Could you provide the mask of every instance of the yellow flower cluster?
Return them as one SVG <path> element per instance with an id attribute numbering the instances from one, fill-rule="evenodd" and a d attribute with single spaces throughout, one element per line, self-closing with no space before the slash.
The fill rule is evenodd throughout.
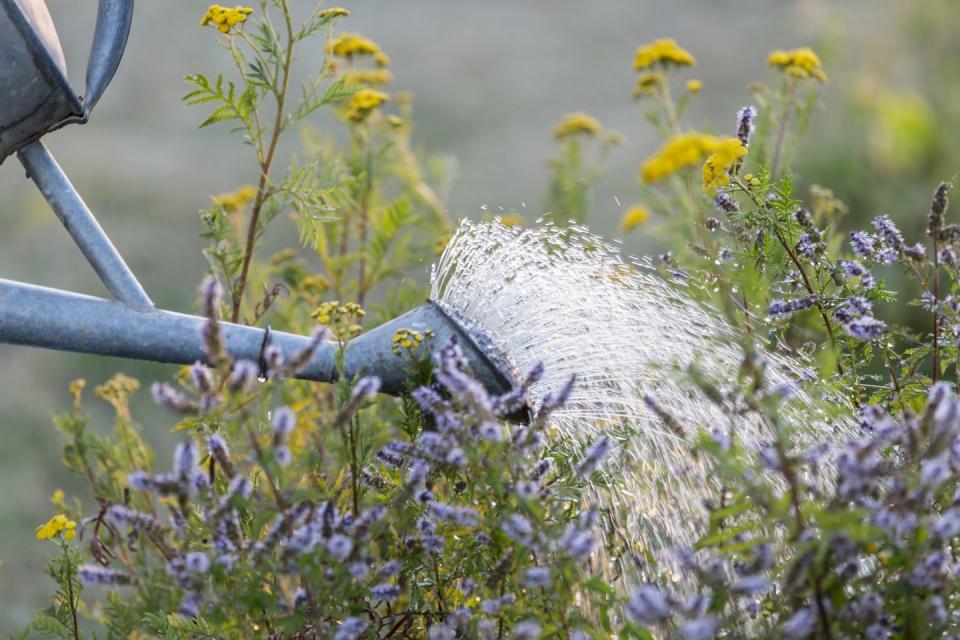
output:
<path id="1" fill-rule="evenodd" d="M 827 77 L 821 66 L 820 58 L 812 49 L 805 47 L 788 51 L 780 50 L 773 51 L 768 58 L 768 64 L 781 70 L 787 75 L 799 78 L 813 78 L 822 83 L 827 82 Z"/>
<path id="2" fill-rule="evenodd" d="M 555 127 L 553 131 L 553 138 L 560 140 L 581 133 L 589 135 L 595 135 L 601 131 L 601 125 L 599 121 L 585 112 L 577 112 L 566 115 Z"/>
<path id="3" fill-rule="evenodd" d="M 365 317 L 366 313 L 359 304 L 352 302 L 341 304 L 338 300 L 323 302 L 310 316 L 320 324 L 326 326 L 330 329 L 338 340 L 347 339 L 361 332 L 363 327 L 356 322 Z"/>
<path id="4" fill-rule="evenodd" d="M 347 104 L 347 108 L 346 117 L 352 121 L 364 121 L 370 113 L 381 105 L 389 100 L 389 94 L 379 91 L 371 89 L 361 89 L 355 93 Z"/>
<path id="5" fill-rule="evenodd" d="M 256 197 L 256 187 L 249 185 L 244 185 L 235 191 L 221 194 L 212 197 L 214 204 L 223 208 L 226 212 L 231 213 L 239 211 Z"/>
<path id="6" fill-rule="evenodd" d="M 629 207 L 623 215 L 621 219 L 621 227 L 625 232 L 629 232 L 646 222 L 651 215 L 649 209 L 638 203 Z"/>
<path id="7" fill-rule="evenodd" d="M 705 155 L 715 152 L 721 140 L 712 135 L 696 132 L 688 132 L 674 136 L 665 143 L 663 147 L 645 161 L 641 168 L 641 175 L 643 182 L 648 183 L 656 182 L 686 167 L 698 165 Z"/>
<path id="8" fill-rule="evenodd" d="M 69 383 L 68 390 L 72 400 L 75 411 L 80 411 L 82 400 L 82 393 L 86 386 L 86 380 L 82 378 L 78 378 Z"/>
<path id="9" fill-rule="evenodd" d="M 392 81 L 392 74 L 388 69 L 382 68 L 375 68 L 373 69 L 353 69 L 346 72 L 344 77 L 347 84 L 357 84 L 373 86 L 378 86 L 387 84 Z"/>
<path id="10" fill-rule="evenodd" d="M 139 389 L 140 385 L 139 381 L 121 373 L 117 373 L 109 380 L 103 384 L 95 388 L 94 392 L 97 397 L 111 404 L 118 413 L 125 413 L 129 396 Z"/>
<path id="11" fill-rule="evenodd" d="M 730 138 L 721 142 L 714 153 L 708 157 L 703 166 L 703 188 L 708 195 L 714 196 L 718 189 L 729 184 L 730 180 L 729 173 L 747 153 L 747 149 L 738 138 Z"/>
<path id="12" fill-rule="evenodd" d="M 323 10 L 318 14 L 320 18 L 324 18 L 331 17 L 336 18 L 349 16 L 350 12 L 346 8 L 338 7 L 331 7 Z"/>
<path id="13" fill-rule="evenodd" d="M 327 291 L 330 285 L 327 278 L 319 274 L 315 274 L 301 278 L 299 289 L 308 295 L 321 295 Z"/>
<path id="14" fill-rule="evenodd" d="M 68 519 L 64 514 L 58 514 L 36 529 L 36 540 L 44 540 L 52 538 L 62 533 L 65 540 L 74 540 L 76 533 L 77 522 Z"/>
<path id="15" fill-rule="evenodd" d="M 656 93 L 665 82 L 665 78 L 661 72 L 657 71 L 646 71 L 639 75 L 634 86 L 633 97 L 638 98 Z"/>
<path id="16" fill-rule="evenodd" d="M 404 328 L 397 330 L 392 339 L 392 350 L 395 355 L 402 356 L 402 349 L 409 353 L 418 350 L 422 343 L 424 338 L 423 334 L 412 329 Z"/>
<path id="17" fill-rule="evenodd" d="M 692 54 L 678 45 L 675 40 L 668 38 L 656 40 L 640 47 L 635 51 L 634 68 L 639 71 L 650 67 L 656 64 L 661 64 L 665 66 L 694 66 L 697 62 Z"/>
<path id="18" fill-rule="evenodd" d="M 245 22 L 250 14 L 252 14 L 253 9 L 248 7 L 237 6 L 233 8 L 224 7 L 217 4 L 212 4 L 199 22 L 202 27 L 208 25 L 216 27 L 220 32 L 225 34 L 229 32 L 236 26 Z"/>
<path id="19" fill-rule="evenodd" d="M 389 57 L 384 53 L 376 42 L 359 34 L 353 33 L 345 33 L 339 35 L 330 42 L 329 50 L 334 56 L 349 59 L 355 56 L 370 56 L 378 66 L 388 66 L 390 61 Z"/>

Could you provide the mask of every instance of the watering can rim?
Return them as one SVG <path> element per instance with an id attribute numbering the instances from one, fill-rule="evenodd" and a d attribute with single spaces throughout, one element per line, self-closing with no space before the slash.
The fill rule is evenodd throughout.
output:
<path id="1" fill-rule="evenodd" d="M 25 41 L 33 61 L 41 72 L 68 100 L 73 113 L 46 128 L 23 143 L 22 147 L 40 138 L 46 133 L 60 128 L 73 122 L 86 120 L 83 102 L 80 97 L 76 95 L 65 72 L 56 61 L 54 56 L 37 32 L 24 12 L 19 0 L 0 0 L 0 5 Z M 35 0 L 41 3 L 46 8 L 44 0 Z"/>

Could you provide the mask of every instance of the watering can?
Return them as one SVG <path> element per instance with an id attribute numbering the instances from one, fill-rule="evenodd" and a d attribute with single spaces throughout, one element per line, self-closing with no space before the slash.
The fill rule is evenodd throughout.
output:
<path id="1" fill-rule="evenodd" d="M 200 332 L 207 319 L 156 309 L 146 292 L 42 141 L 44 134 L 71 123 L 84 123 L 116 71 L 126 45 L 133 14 L 133 0 L 100 0 L 93 44 L 86 74 L 86 95 L 79 98 L 67 80 L 63 53 L 52 21 L 43 0 L 0 0 L 0 162 L 15 154 L 112 296 L 110 300 L 0 278 L 0 343 L 180 364 L 206 360 Z M 457 339 L 480 382 L 492 393 L 504 393 L 516 383 L 509 367 L 494 356 L 484 337 L 475 334 L 438 303 L 428 302 L 352 340 L 345 351 L 344 375 L 375 375 L 381 378 L 381 391 L 395 396 L 408 390 L 407 364 L 392 351 L 392 337 L 399 328 L 433 332 L 437 346 Z M 222 336 L 233 357 L 258 361 L 268 341 L 289 356 L 310 344 L 308 337 L 222 322 Z M 297 376 L 304 379 L 328 382 L 336 381 L 335 344 L 329 343 L 318 348 L 313 360 Z"/>

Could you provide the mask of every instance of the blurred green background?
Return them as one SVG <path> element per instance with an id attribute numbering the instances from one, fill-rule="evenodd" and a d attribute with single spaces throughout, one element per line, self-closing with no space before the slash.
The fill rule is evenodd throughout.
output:
<path id="1" fill-rule="evenodd" d="M 615 152 L 593 191 L 592 227 L 608 237 L 617 236 L 621 211 L 638 198 L 637 167 L 660 143 L 630 98 L 634 77 L 631 64 L 635 46 L 658 37 L 674 37 L 697 56 L 700 65 L 690 74 L 706 84 L 688 112 L 687 124 L 715 132 L 734 133 L 734 114 L 748 99 L 745 88 L 751 81 L 774 79 L 764 64 L 769 50 L 811 45 L 821 54 L 830 79 L 809 133 L 797 150 L 797 178 L 801 187 L 821 183 L 850 205 L 850 229 L 881 213 L 891 213 L 912 236 L 920 232 L 932 188 L 960 168 L 956 139 L 960 130 L 960 9 L 954 0 L 685 0 L 594 0 L 489 0 L 485 2 L 369 0 L 344 4 L 353 12 L 341 27 L 374 38 L 393 59 L 394 88 L 415 93 L 416 140 L 423 149 L 457 159 L 457 179 L 449 198 L 452 216 L 482 218 L 503 209 L 522 212 L 531 223 L 541 212 L 549 177 L 546 159 L 554 150 L 550 128 L 563 114 L 584 109 L 628 138 L 626 146 Z M 206 2 L 140 2 L 124 62 L 88 125 L 59 130 L 46 141 L 158 305 L 188 311 L 204 269 L 197 212 L 213 195 L 255 180 L 250 150 L 229 137 L 225 128 L 195 129 L 202 112 L 182 106 L 185 73 L 227 70 L 227 60 L 212 31 L 198 27 Z M 53 584 L 41 574 L 48 547 L 33 540 L 34 528 L 54 513 L 48 497 L 59 486 L 70 496 L 72 483 L 59 464 L 61 441 L 50 416 L 68 408 L 67 382 L 83 375 L 94 387 L 119 369 L 148 383 L 171 374 L 172 368 L 0 346 L 0 631 L 21 627 L 52 592 Z M 12 157 L 0 167 L 0 276 L 101 295 L 103 288 Z M 74 85 L 80 92 L 97 2 L 47 0 L 60 32 Z M 153 409 L 145 387 L 135 396 L 134 413 L 147 436 L 163 452 L 170 450 L 169 420 Z M 629 252 L 655 251 L 658 245 L 654 221 L 623 240 Z M 301 51 L 301 68 L 319 67 L 323 51 L 319 42 Z M 94 422 L 108 430 L 110 415 L 92 399 Z M 295 238 L 292 224 L 279 221 L 275 233 Z M 307 11 L 313 2 L 294 0 L 293 5 Z"/>

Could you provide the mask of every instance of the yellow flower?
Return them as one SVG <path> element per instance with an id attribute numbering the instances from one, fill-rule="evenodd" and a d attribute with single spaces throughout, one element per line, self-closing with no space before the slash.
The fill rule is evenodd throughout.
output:
<path id="1" fill-rule="evenodd" d="M 507 227 L 523 227 L 525 220 L 521 215 L 514 213 L 499 216 L 500 224 Z"/>
<path id="2" fill-rule="evenodd" d="M 665 79 L 662 73 L 655 71 L 648 71 L 639 75 L 634 86 L 633 97 L 638 98 L 647 95 L 654 94 L 663 84 Z"/>
<path id="3" fill-rule="evenodd" d="M 577 112 L 566 115 L 555 127 L 553 131 L 553 137 L 558 140 L 578 134 L 583 133 L 591 136 L 597 134 L 601 129 L 600 122 L 585 112 Z"/>
<path id="4" fill-rule="evenodd" d="M 70 382 L 68 390 L 73 402 L 74 410 L 79 411 L 81 407 L 82 397 L 82 393 L 86 385 L 86 380 L 81 377 Z"/>
<path id="5" fill-rule="evenodd" d="M 389 65 L 391 61 L 388 55 L 382 51 L 377 51 L 372 55 L 374 63 L 381 67 L 385 67 Z"/>
<path id="6" fill-rule="evenodd" d="M 341 7 L 332 7 L 327 9 L 322 10 L 318 15 L 322 18 L 331 17 L 345 17 L 350 15 L 349 10 Z"/>
<path id="7" fill-rule="evenodd" d="M 138 380 L 125 375 L 121 373 L 117 373 L 108 381 L 94 389 L 94 394 L 99 398 L 104 400 L 113 406 L 118 413 L 126 414 L 127 401 L 130 395 L 139 389 L 140 384 Z"/>
<path id="8" fill-rule="evenodd" d="M 641 175 L 643 182 L 648 183 L 656 182 L 686 167 L 698 165 L 704 156 L 715 151 L 720 141 L 714 136 L 697 132 L 687 132 L 673 137 L 666 142 L 663 147 L 645 161 L 641 168 Z"/>
<path id="9" fill-rule="evenodd" d="M 245 22 L 248 16 L 253 12 L 253 8 L 238 6 L 232 8 L 224 7 L 217 4 L 212 4 L 199 22 L 201 26 L 205 26 L 209 25 L 217 28 L 220 32 L 225 34 L 229 32 L 236 26 Z"/>
<path id="10" fill-rule="evenodd" d="M 232 213 L 242 210 L 244 206 L 255 198 L 257 192 L 255 187 L 251 185 L 244 185 L 235 191 L 221 194 L 212 197 L 213 202 L 224 209 L 227 213 Z"/>
<path id="11" fill-rule="evenodd" d="M 305 293 L 311 295 L 321 295 L 327 291 L 330 285 L 328 280 L 324 276 L 316 274 L 304 277 L 300 282 L 300 289 Z"/>
<path id="12" fill-rule="evenodd" d="M 347 72 L 344 76 L 346 83 L 351 84 L 364 84 L 374 86 L 389 84 L 392 80 L 392 75 L 389 70 L 380 68 L 374 69 L 354 69 Z"/>
<path id="13" fill-rule="evenodd" d="M 621 218 L 621 227 L 625 232 L 629 232 L 646 222 L 651 215 L 649 210 L 639 203 L 630 206 Z"/>
<path id="14" fill-rule="evenodd" d="M 692 94 L 698 93 L 703 87 L 702 81 L 695 79 L 691 79 L 687 81 L 686 86 L 687 91 Z"/>
<path id="15" fill-rule="evenodd" d="M 354 94 L 347 105 L 347 119 L 354 121 L 362 121 L 375 109 L 389 100 L 389 95 L 383 92 L 371 89 L 361 89 Z"/>
<path id="16" fill-rule="evenodd" d="M 64 514 L 58 514 L 36 529 L 35 535 L 37 540 L 44 540 L 52 538 L 62 533 L 65 540 L 74 540 L 76 533 L 76 522 L 68 519 Z"/>
<path id="17" fill-rule="evenodd" d="M 379 53 L 382 54 L 379 45 L 375 42 L 359 34 L 353 33 L 345 33 L 339 35 L 330 42 L 329 47 L 332 54 L 339 57 L 345 58 L 349 58 L 355 55 L 367 55 L 374 56 Z"/>
<path id="18" fill-rule="evenodd" d="M 656 40 L 640 47 L 636 50 L 634 64 L 635 70 L 642 70 L 659 63 L 665 66 L 694 66 L 697 62 L 692 54 L 678 45 L 675 40 L 668 38 Z"/>
<path id="19" fill-rule="evenodd" d="M 51 503 L 60 509 L 65 509 L 64 502 L 64 492 L 60 489 L 56 489 L 53 493 L 50 499 Z"/>
<path id="20" fill-rule="evenodd" d="M 395 332 L 392 341 L 393 345 L 392 350 L 395 355 L 400 356 L 404 350 L 410 353 L 418 349 L 424 338 L 423 334 L 408 328 L 401 328 Z"/>
<path id="21" fill-rule="evenodd" d="M 775 50 L 768 56 L 768 65 L 778 68 L 787 75 L 803 79 L 812 77 L 822 83 L 827 82 L 827 77 L 821 66 L 820 57 L 809 47 L 804 47 L 788 51 Z"/>
<path id="22" fill-rule="evenodd" d="M 719 188 L 725 186 L 730 183 L 729 173 L 741 159 L 747 154 L 747 150 L 738 138 L 729 138 L 720 143 L 714 153 L 708 157 L 703 166 L 703 188 L 708 195 L 713 196 Z"/>

